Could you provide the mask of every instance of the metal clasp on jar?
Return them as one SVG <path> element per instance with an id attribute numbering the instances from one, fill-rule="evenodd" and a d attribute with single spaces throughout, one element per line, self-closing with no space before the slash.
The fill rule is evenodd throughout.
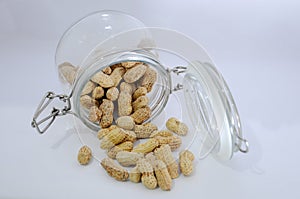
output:
<path id="1" fill-rule="evenodd" d="M 32 128 L 36 128 L 39 133 L 42 134 L 49 128 L 56 118 L 58 116 L 62 116 L 68 114 L 74 114 L 74 113 L 70 111 L 71 107 L 70 96 L 66 95 L 61 95 L 63 94 L 58 95 L 53 92 L 47 92 L 42 99 L 37 108 L 34 114 L 33 119 L 31 123 Z M 54 99 L 58 99 L 60 101 L 64 103 L 64 104 L 63 108 L 59 108 L 53 107 L 51 112 L 50 113 L 50 114 L 40 119 L 41 118 L 39 118 L 44 111 L 51 103 Z M 42 125 L 47 122 L 49 122 L 43 127 L 42 129 Z"/>
<path id="2" fill-rule="evenodd" d="M 179 83 L 174 87 L 172 89 L 172 82 L 171 73 L 176 73 L 174 74 L 178 75 L 182 73 L 185 73 L 187 69 L 187 67 L 183 66 L 177 66 L 171 69 L 167 69 L 168 75 L 169 73 L 169 78 L 171 87 L 170 89 L 170 93 L 183 89 L 183 85 Z"/>

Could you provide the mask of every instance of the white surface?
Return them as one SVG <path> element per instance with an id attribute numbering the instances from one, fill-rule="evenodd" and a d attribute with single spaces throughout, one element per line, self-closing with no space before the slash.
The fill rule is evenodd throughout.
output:
<path id="1" fill-rule="evenodd" d="M 299 58 L 300 50 L 300 5 L 299 1 L 201 1 L 152 1 L 71 1 L 46 1 L 1 0 L 0 5 L 0 61 L 2 70 L 0 79 L 1 97 L 1 113 L 0 150 L 2 154 L 0 162 L 0 198 L 103 198 L 107 197 L 132 198 L 138 197 L 149 198 L 181 198 L 187 196 L 194 198 L 300 198 L 300 154 L 299 150 L 300 108 L 300 78 Z M 101 9 L 115 9 L 127 12 L 143 21 L 146 25 L 168 27 L 182 32 L 194 38 L 206 48 L 218 66 L 231 88 L 241 115 L 245 135 L 251 144 L 249 155 L 238 154 L 229 162 L 221 164 L 210 158 L 198 163 L 195 174 L 190 177 L 177 179 L 171 192 L 153 191 L 146 190 L 141 184 L 125 183 L 116 182 L 107 176 L 95 161 L 88 167 L 78 166 L 76 160 L 77 151 L 80 146 L 79 140 L 72 131 L 64 132 L 66 119 L 59 119 L 45 135 L 40 136 L 30 126 L 31 117 L 37 104 L 44 92 L 50 90 L 61 91 L 54 65 L 54 54 L 57 41 L 65 29 L 74 21 L 92 11 Z"/>

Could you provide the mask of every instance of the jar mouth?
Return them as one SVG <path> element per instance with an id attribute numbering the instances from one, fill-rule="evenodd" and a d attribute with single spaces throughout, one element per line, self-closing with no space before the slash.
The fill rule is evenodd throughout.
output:
<path id="1" fill-rule="evenodd" d="M 147 51 L 142 50 L 138 50 L 130 51 L 122 50 L 124 51 L 113 52 L 103 56 L 97 57 L 93 63 L 85 68 L 78 77 L 75 83 L 73 91 L 73 97 L 72 104 L 73 102 L 74 112 L 80 117 L 78 117 L 88 128 L 94 132 L 98 132 L 101 128 L 99 124 L 90 121 L 88 117 L 89 111 L 81 106 L 80 101 L 81 93 L 84 87 L 94 74 L 100 71 L 109 66 L 121 63 L 128 62 L 140 62 L 146 64 L 157 72 L 157 80 L 153 87 L 151 92 L 146 94 L 149 100 L 149 106 L 151 110 L 151 117 L 144 122 L 149 122 L 156 118 L 163 110 L 168 101 L 169 96 L 171 92 L 170 86 L 170 82 L 167 70 L 164 67 L 153 55 Z M 115 120 L 118 117 L 115 111 L 114 116 Z M 113 105 L 116 107 L 116 104 Z"/>

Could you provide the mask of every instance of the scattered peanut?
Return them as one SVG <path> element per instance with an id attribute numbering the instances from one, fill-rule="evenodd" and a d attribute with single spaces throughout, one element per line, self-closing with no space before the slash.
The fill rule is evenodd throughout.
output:
<path id="1" fill-rule="evenodd" d="M 125 151 L 121 151 L 117 153 L 116 158 L 117 160 L 121 165 L 126 167 L 131 166 L 135 166 L 137 162 L 139 159 L 144 157 L 145 156 L 141 153 L 131 152 Z"/>
<path id="2" fill-rule="evenodd" d="M 193 163 L 194 157 L 193 153 L 187 150 L 183 150 L 185 151 L 180 152 L 179 157 L 179 163 L 180 169 L 183 174 L 183 175 L 188 176 L 193 172 Z"/>
<path id="3" fill-rule="evenodd" d="M 144 159 L 139 159 L 137 163 L 137 167 L 141 174 L 142 175 L 141 180 L 144 186 L 149 189 L 155 189 L 157 186 L 157 181 L 154 175 L 153 168 L 149 162 L 148 162 Z"/>
<path id="4" fill-rule="evenodd" d="M 129 116 L 123 116 L 119 117 L 116 121 L 116 124 L 121 128 L 125 129 L 126 130 L 132 130 L 134 128 L 135 124 L 133 118 Z"/>
<path id="5" fill-rule="evenodd" d="M 85 165 L 88 164 L 92 156 L 92 152 L 90 148 L 89 147 L 85 145 L 86 146 L 81 147 L 78 153 L 78 161 L 81 165 Z"/>
<path id="6" fill-rule="evenodd" d="M 111 76 L 105 74 L 101 71 L 97 73 L 91 78 L 91 82 L 92 81 L 98 84 L 102 87 L 105 88 L 109 88 L 114 86 L 114 82 L 112 78 L 111 77 Z"/>
<path id="7" fill-rule="evenodd" d="M 152 123 L 144 123 L 146 124 L 139 125 L 135 125 L 135 129 L 134 130 L 137 136 L 137 138 L 149 138 L 149 137 L 152 133 L 158 129 L 157 126 Z"/>
<path id="8" fill-rule="evenodd" d="M 174 134 L 168 130 L 164 130 L 156 131 L 158 130 L 154 131 L 150 134 L 150 136 L 148 137 L 153 138 L 157 136 L 161 136 L 164 137 L 171 136 Z"/>
<path id="9" fill-rule="evenodd" d="M 129 141 L 125 141 L 125 142 L 119 144 L 115 146 L 109 150 L 108 151 L 107 153 L 108 157 L 113 158 L 111 159 L 115 159 L 118 152 L 123 151 L 131 151 L 133 148 L 133 143 Z"/>
<path id="10" fill-rule="evenodd" d="M 116 129 L 111 130 L 106 136 L 105 135 L 101 141 L 101 143 L 100 147 L 103 149 L 110 149 L 116 145 L 120 143 L 125 139 L 126 135 L 120 128 L 116 128 Z"/>
<path id="11" fill-rule="evenodd" d="M 179 175 L 178 169 L 178 165 L 175 159 L 172 154 L 171 149 L 169 145 L 162 145 L 154 151 L 154 153 L 157 158 L 157 159 L 161 160 L 166 164 L 170 175 L 172 179 L 177 178 Z"/>
<path id="12" fill-rule="evenodd" d="M 97 106 L 93 106 L 90 108 L 89 115 L 89 120 L 92 122 L 99 122 L 102 116 L 102 112 Z"/>
<path id="13" fill-rule="evenodd" d="M 130 171 L 129 175 L 129 179 L 131 182 L 138 183 L 141 181 L 141 173 L 139 171 L 137 166 L 136 166 Z"/>
<path id="14" fill-rule="evenodd" d="M 151 152 L 157 147 L 159 146 L 159 144 L 157 140 L 152 138 L 150 139 L 145 142 L 140 144 L 133 148 L 132 152 L 136 152 L 145 154 Z"/>
<path id="15" fill-rule="evenodd" d="M 141 82 L 141 86 L 145 87 L 147 89 L 148 93 L 151 92 L 153 86 L 157 79 L 157 74 L 155 70 L 149 67 L 148 67 Z"/>
<path id="16" fill-rule="evenodd" d="M 121 129 L 121 131 L 125 134 L 125 138 L 124 141 L 126 141 L 135 142 L 137 139 L 136 135 L 134 131 Z"/>
<path id="17" fill-rule="evenodd" d="M 126 181 L 128 179 L 129 175 L 128 171 L 123 168 L 115 163 L 111 158 L 104 158 L 101 162 L 102 167 L 104 168 L 109 175 L 119 181 Z"/>
<path id="18" fill-rule="evenodd" d="M 145 158 L 152 166 L 153 168 L 155 165 L 155 161 L 156 163 L 157 157 L 153 154 L 155 153 L 151 152 L 147 154 L 146 153 Z"/>
<path id="19" fill-rule="evenodd" d="M 106 93 L 107 100 L 108 99 L 112 101 L 114 101 L 118 99 L 119 94 L 119 90 L 115 87 L 112 87 L 108 89 Z"/>
<path id="20" fill-rule="evenodd" d="M 111 130 L 118 128 L 116 125 L 111 125 L 111 126 L 107 128 L 103 128 L 99 130 L 97 135 L 98 139 L 101 139 L 105 136 L 110 133 Z"/>
<path id="21" fill-rule="evenodd" d="M 141 108 L 139 109 L 134 112 L 131 116 L 134 120 L 134 121 L 136 124 L 140 124 L 144 122 L 145 121 L 150 118 L 151 114 L 151 111 L 149 107 L 147 106 L 143 108 Z"/>
<path id="22" fill-rule="evenodd" d="M 155 136 L 154 138 L 158 140 L 159 144 L 159 145 L 168 144 L 170 146 L 171 150 L 172 151 L 173 151 L 179 148 L 180 147 L 182 142 L 180 137 L 172 135 L 173 136 L 165 136 L 167 137 L 161 136 Z"/>
<path id="23" fill-rule="evenodd" d="M 166 127 L 171 131 L 179 135 L 183 136 L 187 134 L 188 130 L 188 129 L 187 125 L 182 122 L 181 122 L 177 119 L 173 117 L 169 119 L 168 119 L 166 123 Z"/>
<path id="24" fill-rule="evenodd" d="M 169 173 L 166 165 L 163 161 L 159 160 L 156 160 L 154 163 L 154 167 L 155 175 L 157 179 L 157 182 L 159 186 L 162 190 L 168 191 L 171 190 L 172 184 L 172 179 Z"/>

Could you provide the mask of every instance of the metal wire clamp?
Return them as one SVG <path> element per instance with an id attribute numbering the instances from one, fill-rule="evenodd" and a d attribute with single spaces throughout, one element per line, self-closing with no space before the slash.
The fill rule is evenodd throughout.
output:
<path id="1" fill-rule="evenodd" d="M 66 95 L 61 95 L 63 94 L 58 95 L 53 92 L 47 92 L 44 97 L 43 97 L 34 114 L 33 119 L 31 123 L 32 128 L 36 128 L 39 133 L 42 134 L 49 128 L 56 118 L 58 116 L 62 116 L 73 112 L 69 111 L 72 109 L 71 108 L 70 96 Z M 57 99 L 65 104 L 62 108 L 58 109 L 60 108 L 53 107 L 51 113 L 40 120 L 39 117 L 41 114 L 49 105 L 55 99 Z M 41 125 L 45 123 L 48 122 L 42 129 Z"/>

